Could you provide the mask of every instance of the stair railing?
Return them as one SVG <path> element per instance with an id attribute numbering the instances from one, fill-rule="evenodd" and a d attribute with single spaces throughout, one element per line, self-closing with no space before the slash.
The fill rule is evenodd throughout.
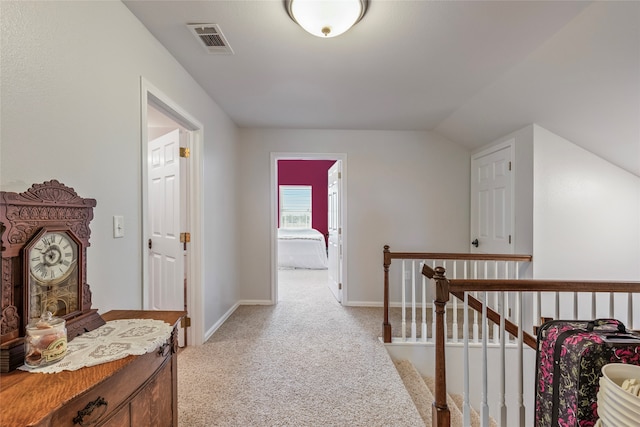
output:
<path id="1" fill-rule="evenodd" d="M 439 291 L 436 286 L 436 295 L 430 295 L 431 288 L 427 284 L 427 277 L 422 274 L 423 266 L 442 266 L 450 270 L 454 278 L 459 276 L 463 278 L 517 278 L 529 268 L 531 255 L 440 253 L 429 253 L 391 252 L 388 244 L 384 249 L 384 309 L 383 342 L 433 343 L 438 340 L 443 346 L 436 345 L 436 351 L 444 351 L 444 343 L 461 343 L 458 335 L 459 323 L 459 300 L 464 302 L 463 311 L 464 378 L 463 407 L 464 425 L 469 427 L 471 410 L 469 386 L 469 307 L 473 311 L 473 337 L 471 341 L 476 345 L 484 344 L 483 359 L 487 359 L 486 347 L 489 335 L 487 319 L 493 322 L 493 343 L 504 347 L 508 341 L 505 336 L 504 331 L 535 347 L 535 338 L 517 326 L 522 324 L 522 300 L 515 300 L 517 316 L 521 321 L 514 323 L 511 314 L 508 319 L 497 313 L 500 306 L 506 314 L 511 312 L 510 305 L 514 298 L 495 293 L 469 294 L 451 293 L 458 298 L 449 299 L 449 292 Z M 446 402 L 446 391 L 437 396 L 431 413 L 440 420 L 450 417 Z M 390 308 L 392 304 L 401 308 L 400 319 L 400 336 L 394 341 L 390 319 Z M 482 415 L 488 421 L 488 395 L 485 382 L 483 389 Z M 391 277 L 391 260 L 401 260 L 401 269 Z M 429 328 L 427 314 L 428 309 L 432 310 L 431 341 L 428 336 Z M 443 369 L 437 369 L 435 373 L 441 383 L 446 380 Z M 447 310 L 452 322 L 450 334 L 447 328 Z M 501 407 L 506 411 L 504 391 L 501 397 Z M 421 328 L 417 328 L 417 313 L 421 313 Z M 418 277 L 422 280 L 420 286 L 415 285 Z M 401 285 L 397 285 L 399 272 Z M 421 304 L 416 303 L 421 295 Z M 482 312 L 482 323 L 478 317 Z M 390 297 L 392 290 L 396 295 Z"/>
<path id="2" fill-rule="evenodd" d="M 391 252 L 389 246 L 385 244 L 383 253 L 384 279 L 384 303 L 383 339 L 385 343 L 392 343 L 392 325 L 390 321 L 390 306 L 399 304 L 401 308 L 401 340 L 428 342 L 428 323 L 426 312 L 433 298 L 427 285 L 426 279 L 422 277 L 420 287 L 416 286 L 416 281 L 420 278 L 423 264 L 429 264 L 433 269 L 439 264 L 452 273 L 452 278 L 519 278 L 521 269 L 529 267 L 532 257 L 528 255 L 445 253 L 421 252 Z M 480 339 L 478 314 L 482 303 L 475 295 L 470 295 L 470 306 L 476 309 L 473 314 L 473 342 L 478 343 Z M 453 299 L 449 308 L 452 313 L 452 337 L 450 341 L 459 342 L 458 331 L 458 299 Z M 401 260 L 400 286 L 395 279 L 391 285 L 390 268 L 393 260 Z M 498 295 L 491 295 L 489 316 L 491 320 L 497 319 L 490 308 L 498 305 Z M 407 331 L 407 312 L 411 312 L 410 331 Z M 421 312 L 421 328 L 417 327 L 417 312 Z M 494 325 L 494 340 L 497 344 L 498 326 Z M 390 297 L 392 290 L 398 291 L 397 287 L 402 295 Z M 411 299 L 408 303 L 407 288 L 410 288 Z M 418 294 L 421 294 L 421 304 L 417 304 Z M 432 322 L 432 336 L 435 336 L 435 328 Z M 506 328 L 512 328 L 509 321 Z M 435 305 L 431 308 L 435 310 Z"/>
<path id="3" fill-rule="evenodd" d="M 436 346 L 435 355 L 444 360 L 444 346 L 453 344 L 456 349 L 462 346 L 464 370 L 454 369 L 454 378 L 463 375 L 463 383 L 455 381 L 453 389 L 463 394 L 463 426 L 470 426 L 471 401 L 480 408 L 482 426 L 489 426 L 489 399 L 492 403 L 492 416 L 500 420 L 499 425 L 526 425 L 525 406 L 533 409 L 534 352 L 524 347 L 536 348 L 535 328 L 548 318 L 577 319 L 604 317 L 614 317 L 624 321 L 629 329 L 637 329 L 636 325 L 640 324 L 640 312 L 634 309 L 634 302 L 640 301 L 637 282 L 532 281 L 522 278 L 531 276 L 531 255 L 491 255 L 475 254 L 391 252 L 388 245 L 384 247 L 384 306 L 383 339 L 385 343 L 424 344 Z M 438 288 L 428 283 L 436 278 L 436 267 L 443 267 L 442 277 L 446 271 L 450 298 L 446 300 L 437 298 Z M 442 418 L 446 412 L 446 385 L 441 381 L 442 387 L 432 412 Z M 481 397 L 477 386 L 470 392 L 469 377 L 474 378 L 474 384 L 481 384 Z M 462 341 L 458 338 L 459 310 L 462 318 Z M 433 271 L 434 279 L 430 279 L 422 273 L 426 266 Z M 492 377 L 490 390 L 487 364 L 491 370 L 499 369 Z M 510 378 L 507 402 L 505 380 L 506 372 Z M 470 372 L 469 365 L 470 351 L 475 368 Z M 433 311 L 431 323 L 426 315 L 429 311 Z M 510 409 L 509 420 L 507 424 L 507 403 Z M 505 371 L 506 362 L 513 371 Z M 435 372 L 446 372 L 444 366 Z M 527 362 L 525 370 L 523 353 Z M 436 344 L 442 340 L 446 345 Z"/>
<path id="4" fill-rule="evenodd" d="M 518 299 L 522 304 L 522 294 L 532 292 L 538 295 L 543 292 L 553 292 L 559 300 L 557 295 L 570 288 L 572 293 L 601 294 L 624 294 L 631 295 L 640 293 L 640 282 L 571 281 L 561 280 L 494 279 L 447 279 L 445 267 L 432 268 L 425 264 L 423 268 L 423 275 L 436 282 L 436 304 L 446 303 L 448 297 L 444 293 L 460 296 L 467 300 L 470 293 L 499 292 L 502 302 L 506 292 L 518 292 Z M 448 410 L 441 409 L 443 395 L 446 408 L 446 381 L 436 374 L 434 408 L 440 409 L 433 411 L 433 425 L 439 427 L 450 427 Z M 501 376 L 500 380 L 501 392 L 499 418 L 501 426 L 507 426 L 507 415 L 504 400 L 505 362 L 505 322 L 506 312 L 500 314 L 501 368 Z M 483 397 L 481 413 L 481 426 L 489 426 L 488 404 L 486 399 L 488 378 L 487 372 L 486 337 L 483 339 Z M 522 401 L 522 349 L 524 342 L 522 338 L 522 327 L 517 330 L 518 340 L 519 367 L 518 384 L 520 391 L 518 414 L 519 425 L 524 426 L 526 418 Z M 445 344 L 439 339 L 435 340 L 435 372 L 446 372 Z M 437 336 L 444 334 L 443 315 L 439 311 L 435 324 Z M 486 323 L 486 304 L 483 304 L 483 329 Z M 465 374 L 465 393 L 468 392 L 468 376 Z M 614 304 L 610 303 L 609 314 L 614 313 Z M 471 425 L 465 417 L 464 426 Z M 465 357 L 465 365 L 469 359 Z M 609 301 L 615 301 L 610 296 Z M 577 295 L 573 300 L 578 301 Z M 502 311 L 506 307 L 502 304 Z"/>

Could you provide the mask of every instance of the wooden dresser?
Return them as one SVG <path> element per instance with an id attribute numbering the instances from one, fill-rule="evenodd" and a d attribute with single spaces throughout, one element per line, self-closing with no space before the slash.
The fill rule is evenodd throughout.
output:
<path id="1" fill-rule="evenodd" d="M 0 426 L 5 427 L 45 426 L 49 427 L 78 426 L 129 426 L 133 427 L 150 426 L 177 426 L 177 323 L 187 313 L 176 311 L 149 311 L 115 310 L 102 315 L 105 321 L 134 318 L 162 320 L 174 326 L 174 331 L 167 343 L 154 352 L 139 356 L 129 356 L 123 359 L 91 367 L 51 374 L 32 373 L 17 371 L 0 375 Z"/>

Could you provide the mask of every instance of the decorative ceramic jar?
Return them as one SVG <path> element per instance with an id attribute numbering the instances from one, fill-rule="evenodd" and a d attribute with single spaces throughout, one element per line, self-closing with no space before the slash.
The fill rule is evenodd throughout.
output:
<path id="1" fill-rule="evenodd" d="M 51 312 L 46 312 L 38 319 L 34 319 L 27 325 L 26 332 L 25 365 L 32 367 L 40 367 L 52 364 L 62 359 L 67 354 L 67 336 L 66 323 L 64 319 L 58 317 L 54 317 Z"/>

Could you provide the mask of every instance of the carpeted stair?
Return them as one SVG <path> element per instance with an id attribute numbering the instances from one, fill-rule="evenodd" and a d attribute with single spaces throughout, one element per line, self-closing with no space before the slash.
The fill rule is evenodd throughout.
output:
<path id="1" fill-rule="evenodd" d="M 435 382 L 433 377 L 422 377 L 411 362 L 404 360 L 394 362 L 396 368 L 418 411 L 424 422 L 426 427 L 432 426 L 432 404 L 434 400 L 434 392 Z M 447 404 L 450 411 L 451 427 L 463 427 L 463 416 L 462 412 L 463 396 L 455 394 L 447 396 Z M 480 416 L 477 411 L 471 408 L 471 427 L 480 427 L 481 423 Z M 490 418 L 490 427 L 497 427 L 496 421 Z"/>

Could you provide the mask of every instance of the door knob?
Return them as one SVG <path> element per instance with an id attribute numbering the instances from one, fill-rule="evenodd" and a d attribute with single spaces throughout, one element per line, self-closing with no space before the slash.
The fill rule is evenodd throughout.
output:
<path id="1" fill-rule="evenodd" d="M 477 248 L 479 246 L 479 242 L 477 238 L 475 240 L 470 243 Z"/>

